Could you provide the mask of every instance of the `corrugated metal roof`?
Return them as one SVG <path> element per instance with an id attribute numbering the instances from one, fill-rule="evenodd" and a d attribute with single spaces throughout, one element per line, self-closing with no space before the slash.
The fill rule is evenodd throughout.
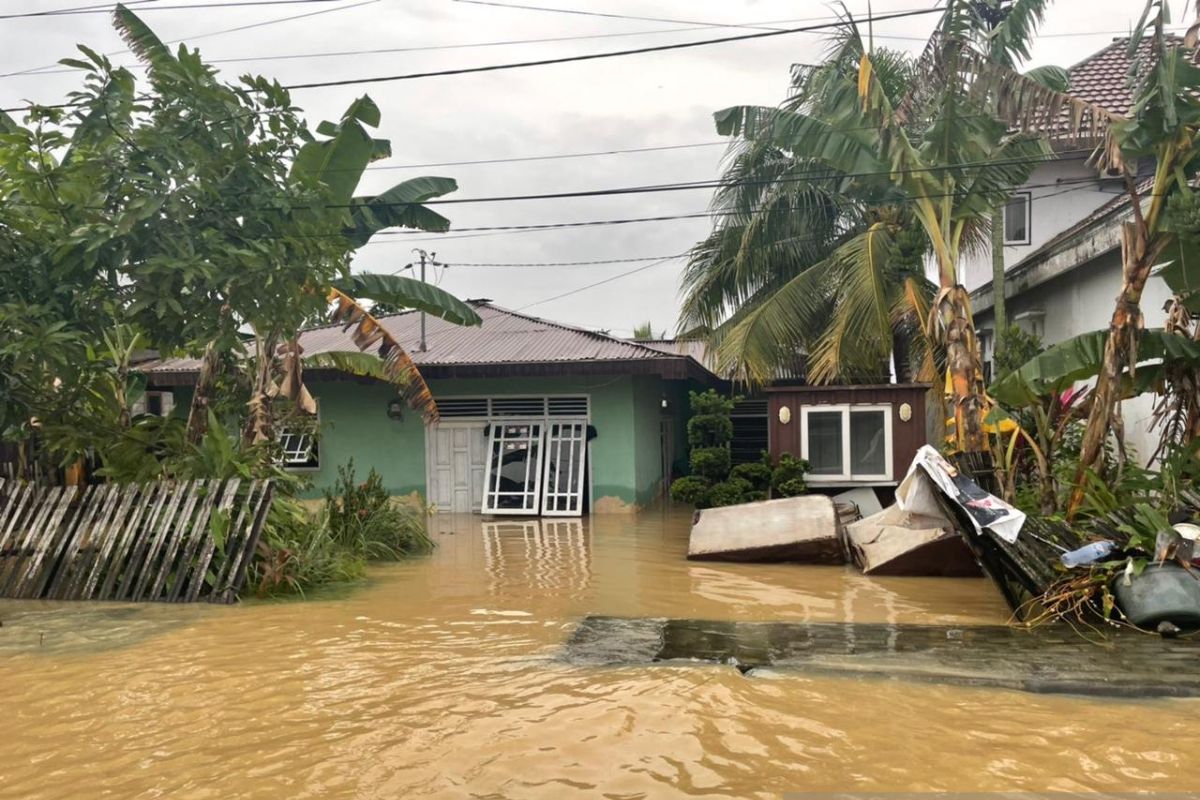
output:
<path id="1" fill-rule="evenodd" d="M 432 316 L 426 315 L 426 351 L 420 351 L 420 313 L 408 312 L 380 317 L 379 321 L 408 352 L 418 366 L 551 363 L 603 361 L 639 361 L 661 359 L 667 354 L 685 358 L 687 354 L 669 353 L 638 343 L 522 314 L 485 303 L 474 303 L 483 321 L 481 325 L 472 327 L 454 325 Z M 338 324 L 311 329 L 300 333 L 300 343 L 306 354 L 356 350 L 351 335 Z M 139 366 L 143 371 L 151 373 L 192 372 L 199 369 L 198 358 L 170 358 Z"/>
<path id="2" fill-rule="evenodd" d="M 687 356 L 693 358 L 699 364 L 711 369 L 707 345 L 704 340 L 696 339 L 636 339 L 636 343 L 669 355 Z"/>

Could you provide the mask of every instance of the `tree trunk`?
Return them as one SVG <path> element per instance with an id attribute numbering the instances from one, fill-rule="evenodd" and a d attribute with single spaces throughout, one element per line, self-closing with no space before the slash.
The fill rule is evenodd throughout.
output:
<path id="1" fill-rule="evenodd" d="M 1003 336 L 1007 329 L 1005 286 L 1006 278 L 1003 246 L 1004 240 L 1004 224 L 1003 207 L 993 210 L 991 225 L 992 276 L 993 310 L 995 331 L 993 348 L 994 358 L 999 356 L 1002 348 Z"/>
<path id="2" fill-rule="evenodd" d="M 948 368 L 953 393 L 955 432 L 958 449 L 963 452 L 975 453 L 984 451 L 986 446 L 983 425 L 983 392 L 980 384 L 978 343 L 971 314 L 968 291 L 961 284 L 940 290 L 937 311 L 942 328 Z"/>
<path id="3" fill-rule="evenodd" d="M 244 444 L 249 445 L 271 440 L 274 436 L 274 428 L 273 400 L 276 393 L 274 389 L 274 370 L 278 337 L 273 333 L 257 342 L 255 373 L 248 405 L 249 410 L 242 436 Z"/>
<path id="4" fill-rule="evenodd" d="M 1138 335 L 1142 327 L 1140 300 L 1153 265 L 1166 243 L 1165 237 L 1151 247 L 1147 225 L 1138 212 L 1133 220 L 1122 224 L 1123 285 L 1111 318 L 1102 364 L 1091 399 L 1092 404 L 1087 421 L 1071 498 L 1068 508 L 1068 518 L 1073 517 L 1083 500 L 1084 482 L 1087 471 L 1095 466 L 1102 455 L 1103 447 L 1111 428 L 1117 404 L 1121 401 L 1121 373 L 1127 366 L 1131 370 L 1136 363 Z M 1140 201 L 1135 195 L 1131 201 L 1137 205 Z"/>
<path id="5" fill-rule="evenodd" d="M 208 411 L 219 368 L 219 358 L 215 342 L 210 342 L 206 347 L 201 363 L 189 410 L 186 433 L 187 441 L 192 444 L 199 444 L 207 432 L 208 418 Z"/>

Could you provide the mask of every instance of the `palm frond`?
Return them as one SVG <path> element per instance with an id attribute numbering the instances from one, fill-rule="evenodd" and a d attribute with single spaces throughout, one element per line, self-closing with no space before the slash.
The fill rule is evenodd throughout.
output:
<path id="1" fill-rule="evenodd" d="M 135 14 L 122 4 L 117 4 L 113 12 L 113 25 L 127 46 L 150 70 L 152 75 L 155 70 L 167 68 L 177 62 L 170 50 L 146 24 Z"/>
<path id="2" fill-rule="evenodd" d="M 427 422 L 436 422 L 438 418 L 437 406 L 430 390 L 412 359 L 395 338 L 364 308 L 352 297 L 335 288 L 329 290 L 329 301 L 336 305 L 330 315 L 331 321 L 343 324 L 345 331 L 354 327 L 353 340 L 360 351 L 370 352 L 373 348 L 383 363 L 383 372 L 412 409 L 422 415 Z"/>

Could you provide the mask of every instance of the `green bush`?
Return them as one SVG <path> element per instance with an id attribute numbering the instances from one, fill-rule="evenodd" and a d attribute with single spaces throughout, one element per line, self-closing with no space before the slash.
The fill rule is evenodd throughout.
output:
<path id="1" fill-rule="evenodd" d="M 804 494 L 807 490 L 807 485 L 802 476 L 781 481 L 774 489 L 775 492 L 778 497 L 792 497 Z"/>
<path id="2" fill-rule="evenodd" d="M 433 543 L 426 532 L 424 511 L 411 505 L 394 503 L 375 470 L 371 469 L 365 481 L 357 482 L 352 460 L 345 465 L 338 467 L 338 477 L 333 490 L 324 491 L 324 500 L 332 538 L 341 545 L 371 560 L 396 560 L 404 556 L 427 552 L 432 549 Z"/>
<path id="3" fill-rule="evenodd" d="M 714 414 L 694 415 L 687 423 L 687 432 L 689 448 L 698 448 L 727 445 L 733 438 L 733 423 L 728 415 Z"/>
<path id="4" fill-rule="evenodd" d="M 755 490 L 746 493 L 744 502 L 758 502 L 767 500 L 769 496 L 767 491 L 763 490 Z"/>
<path id="5" fill-rule="evenodd" d="M 765 491 L 770 487 L 772 476 L 772 468 L 766 464 L 760 462 L 736 464 L 730 472 L 730 478 L 740 478 L 749 482 L 755 491 Z"/>
<path id="6" fill-rule="evenodd" d="M 753 487 L 748 481 L 741 478 L 732 477 L 726 481 L 714 484 L 709 491 L 708 502 L 711 507 L 719 507 L 739 504 L 745 502 L 748 495 L 753 491 Z"/>
<path id="7" fill-rule="evenodd" d="M 670 489 L 670 495 L 673 501 L 693 505 L 697 507 L 707 507 L 708 495 L 711 483 L 708 479 L 697 476 L 680 477 L 672 483 Z"/>
<path id="8" fill-rule="evenodd" d="M 329 519 L 324 511 L 313 514 L 293 498 L 279 497 L 272 504 L 255 556 L 250 565 L 247 584 L 260 597 L 293 593 L 302 595 L 308 590 L 328 584 L 357 580 L 365 574 L 366 558 L 339 544 L 330 534 Z"/>
<path id="9" fill-rule="evenodd" d="M 810 466 L 806 460 L 796 458 L 789 454 L 783 454 L 773 472 L 771 478 L 771 488 L 775 496 L 782 497 L 790 497 L 805 493 L 807 487 L 804 477 Z"/>
<path id="10" fill-rule="evenodd" d="M 689 392 L 689 403 L 691 411 L 694 416 L 707 415 L 718 415 L 728 417 L 732 412 L 736 404 L 741 399 L 736 397 L 724 397 L 711 389 L 701 393 Z"/>
<path id="11" fill-rule="evenodd" d="M 690 458 L 690 469 L 693 474 L 716 480 L 721 480 L 729 474 L 731 462 L 730 452 L 725 446 L 717 447 L 697 448 L 692 450 Z"/>

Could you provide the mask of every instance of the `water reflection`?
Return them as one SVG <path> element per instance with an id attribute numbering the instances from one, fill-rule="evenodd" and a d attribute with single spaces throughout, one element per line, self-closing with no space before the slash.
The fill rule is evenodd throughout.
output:
<path id="1" fill-rule="evenodd" d="M 535 587 L 540 590 L 578 593 L 587 589 L 591 578 L 590 533 L 581 519 L 534 519 L 511 521 L 485 521 L 480 524 L 485 565 L 493 591 L 514 586 Z"/>

